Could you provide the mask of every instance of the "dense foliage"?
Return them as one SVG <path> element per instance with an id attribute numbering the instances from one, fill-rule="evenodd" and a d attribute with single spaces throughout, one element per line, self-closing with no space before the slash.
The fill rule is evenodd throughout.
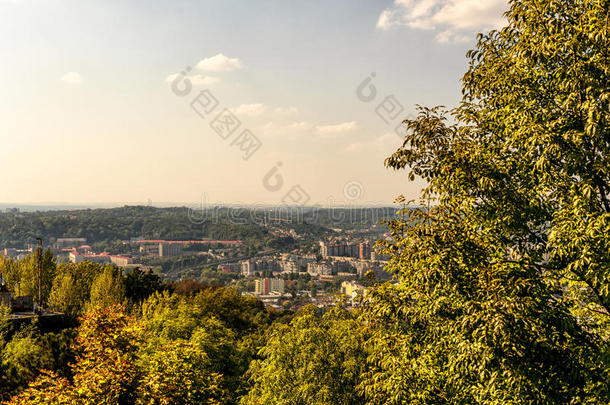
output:
<path id="1" fill-rule="evenodd" d="M 71 318 L 75 318 L 83 313 L 88 307 L 105 306 L 116 303 L 123 303 L 129 306 L 139 303 L 153 293 L 162 288 L 160 278 L 150 271 L 144 272 L 137 268 L 125 275 L 113 265 L 103 265 L 86 261 L 77 264 L 71 263 L 56 264 L 55 259 L 48 249 L 43 255 L 43 261 L 41 283 L 41 293 L 42 303 L 44 308 L 63 313 Z M 17 260 L 0 257 L 0 275 L 3 279 L 8 290 L 14 297 L 28 295 L 34 297 L 36 302 L 38 295 L 38 268 L 34 255 L 28 255 L 25 259 Z"/>
<path id="2" fill-rule="evenodd" d="M 392 238 L 379 244 L 392 256 L 389 267 L 395 274 L 394 281 L 373 285 L 358 310 L 344 311 L 341 300 L 329 311 L 306 306 L 297 313 L 269 311 L 255 298 L 243 296 L 232 289 L 214 288 L 192 280 L 160 286 L 150 273 L 118 274 L 114 268 L 90 264 L 56 265 L 51 254 L 45 256 L 44 296 L 49 305 L 80 319 L 77 329 L 43 335 L 35 324 L 16 327 L 0 316 L 1 390 L 9 404 L 197 404 L 201 403 L 286 404 L 472 404 L 610 404 L 610 29 L 610 0 L 512 0 L 506 28 L 480 36 L 476 49 L 469 53 L 470 67 L 464 78 L 464 97 L 457 109 L 421 108 L 418 118 L 406 121 L 405 143 L 385 162 L 387 166 L 427 180 L 422 196 L 429 210 L 405 210 L 403 219 L 388 222 Z M 0 262 L 0 271 L 12 291 L 32 291 L 32 258 Z"/>
<path id="3" fill-rule="evenodd" d="M 377 289 L 371 296 L 369 320 L 379 326 L 372 341 L 371 365 L 364 384 L 367 395 L 374 403 L 608 403 L 610 399 L 609 323 L 610 311 L 610 125 L 609 1 L 522 1 L 511 1 L 508 27 L 479 37 L 477 48 L 469 53 L 471 67 L 464 77 L 463 103 L 450 113 L 454 124 L 447 124 L 447 114 L 439 108 L 422 108 L 417 118 L 405 122 L 408 132 L 403 146 L 386 161 L 387 167 L 410 170 L 411 177 L 420 176 L 429 183 L 422 196 L 436 201 L 429 213 L 412 212 L 416 226 L 407 228 L 401 220 L 391 224 L 394 240 L 384 245 L 393 256 L 390 266 L 399 282 Z"/>
<path id="4" fill-rule="evenodd" d="M 364 402 L 364 395 L 356 389 L 366 368 L 366 354 L 364 349 L 367 336 L 363 326 L 354 315 L 339 307 L 333 309 L 322 316 L 316 315 L 314 307 L 306 307 L 288 324 L 275 324 L 266 334 L 266 345 L 259 351 L 263 358 L 252 363 L 248 372 L 252 388 L 242 400 L 242 404 L 291 404 L 295 405 L 318 404 L 355 404 Z"/>
<path id="5" fill-rule="evenodd" d="M 120 240 L 128 240 L 133 237 L 142 237 L 146 239 L 191 240 L 206 238 L 234 240 L 265 237 L 266 231 L 255 224 L 245 224 L 232 222 L 226 212 L 217 212 L 208 220 L 199 223 L 190 219 L 187 208 L 161 208 L 137 206 L 126 206 L 121 208 L 13 213 L 0 213 L 0 246 L 12 246 L 21 247 L 26 243 L 35 243 L 37 236 L 46 241 L 64 237 L 85 237 L 89 243 L 104 242 L 108 243 Z"/>
<path id="6" fill-rule="evenodd" d="M 388 207 L 370 208 L 329 208 L 303 209 L 272 208 L 265 210 L 238 208 L 208 208 L 204 211 L 188 209 L 184 207 L 162 208 L 139 206 L 126 206 L 122 208 L 0 213 L 0 247 L 14 247 L 21 248 L 28 244 L 35 244 L 38 237 L 49 243 L 58 238 L 84 238 L 97 250 L 109 250 L 119 253 L 128 248 L 120 241 L 128 241 L 135 236 L 147 239 L 186 240 L 200 240 L 206 238 L 218 240 L 242 240 L 249 243 L 275 248 L 295 244 L 290 238 L 273 235 L 268 228 L 276 228 L 286 230 L 294 229 L 297 233 L 321 237 L 333 233 L 327 228 L 365 228 L 393 216 L 393 209 Z"/>
<path id="7" fill-rule="evenodd" d="M 28 382 L 30 386 L 10 399 L 10 404 L 164 404 L 235 403 L 246 391 L 246 370 L 264 341 L 263 336 L 266 329 L 274 320 L 280 322 L 281 313 L 267 312 L 259 300 L 240 296 L 233 289 L 212 288 L 208 287 L 196 294 L 155 293 L 138 306 L 129 311 L 123 306 L 107 302 L 94 306 L 80 318 L 75 337 L 69 346 L 60 349 L 74 357 L 73 361 L 58 368 L 39 335 L 28 326 L 19 330 L 3 348 L 3 379 L 13 385 L 4 387 L 4 393 L 16 392 Z M 113 275 L 105 269 L 101 274 L 104 280 Z M 3 331 L 11 329 L 5 325 Z"/>

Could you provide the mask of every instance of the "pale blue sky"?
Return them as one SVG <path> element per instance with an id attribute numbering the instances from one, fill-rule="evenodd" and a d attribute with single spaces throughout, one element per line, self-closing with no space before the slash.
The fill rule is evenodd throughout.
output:
<path id="1" fill-rule="evenodd" d="M 0 203 L 68 202 L 73 203 L 111 202 L 122 203 L 168 202 L 194 203 L 205 193 L 210 202 L 279 204 L 292 186 L 298 185 L 309 195 L 308 203 L 328 204 L 329 199 L 359 203 L 390 203 L 398 193 L 414 198 L 422 184 L 408 184 L 405 175 L 384 170 L 383 161 L 400 143 L 392 128 L 376 115 L 375 107 L 390 94 L 406 107 L 401 118 L 414 111 L 414 104 L 455 106 L 460 97 L 460 79 L 466 68 L 465 52 L 474 45 L 474 33 L 498 25 L 506 2 L 497 0 L 297 1 L 166 1 L 0 0 L 0 175 L 2 179 Z M 207 87 L 220 103 L 213 115 L 225 108 L 231 109 L 247 128 L 261 141 L 262 147 L 246 161 L 231 139 L 223 140 L 208 126 L 213 116 L 202 120 L 188 105 L 194 96 Z M 189 96 L 179 97 L 172 92 L 167 78 L 189 66 L 195 87 Z M 356 87 L 373 71 L 377 97 L 367 104 L 356 96 Z M 285 183 L 276 192 L 263 185 L 263 177 L 280 161 L 279 173 Z M 363 186 L 357 196 L 345 197 L 345 185 L 355 182 Z"/>

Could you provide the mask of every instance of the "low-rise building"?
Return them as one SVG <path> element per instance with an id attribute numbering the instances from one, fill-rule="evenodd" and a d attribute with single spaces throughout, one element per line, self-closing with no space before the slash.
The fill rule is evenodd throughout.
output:
<path id="1" fill-rule="evenodd" d="M 70 251 L 69 258 L 70 262 L 75 263 L 79 263 L 83 261 L 84 261 L 83 255 L 79 254 L 76 250 Z"/>
<path id="2" fill-rule="evenodd" d="M 255 294 L 260 295 L 267 295 L 271 293 L 277 293 L 284 294 L 284 280 L 279 278 L 264 278 L 262 279 L 257 279 L 255 282 Z"/>
<path id="3" fill-rule="evenodd" d="M 238 273 L 240 272 L 242 268 L 241 263 L 227 263 L 223 264 L 219 264 L 217 268 L 220 271 L 222 271 L 234 273 Z"/>
<path id="4" fill-rule="evenodd" d="M 343 281 L 341 284 L 341 293 L 349 298 L 353 304 L 355 299 L 359 296 L 364 294 L 366 288 L 363 286 L 358 284 L 354 281 Z"/>
<path id="5" fill-rule="evenodd" d="M 143 255 L 147 255 L 158 256 L 159 252 L 159 248 L 158 244 L 142 244 L 139 248 L 139 253 Z"/>
<path id="6" fill-rule="evenodd" d="M 56 249 L 69 248 L 75 248 L 79 246 L 84 245 L 88 242 L 86 238 L 57 238 L 54 244 L 54 248 Z"/>
<path id="7" fill-rule="evenodd" d="M 110 261 L 114 264 L 119 267 L 124 267 L 128 265 L 133 263 L 133 259 L 130 257 L 118 255 L 111 255 L 110 257 Z"/>
<path id="8" fill-rule="evenodd" d="M 241 268 L 241 274 L 245 277 L 251 277 L 255 275 L 255 267 L 252 259 L 247 259 L 249 260 L 244 260 L 240 262 Z"/>
<path id="9" fill-rule="evenodd" d="M 87 261 L 100 264 L 106 264 L 111 262 L 110 255 L 104 253 L 100 254 L 80 254 L 75 251 L 69 253 L 69 258 L 72 263 L 80 263 L 84 261 Z"/>
<path id="10" fill-rule="evenodd" d="M 176 257 L 182 255 L 183 247 L 182 243 L 159 243 L 158 248 L 158 253 L 159 257 Z"/>
<path id="11" fill-rule="evenodd" d="M 328 275 L 332 274 L 332 267 L 329 263 L 323 262 L 319 263 L 308 263 L 307 266 L 307 272 L 312 276 Z"/>
<path id="12" fill-rule="evenodd" d="M 18 253 L 17 249 L 13 248 L 5 248 L 0 251 L 0 252 L 3 256 L 11 258 L 17 257 Z"/>
<path id="13" fill-rule="evenodd" d="M 286 261 L 281 261 L 279 265 L 284 273 L 298 273 L 299 271 L 299 266 L 297 262 L 292 260 L 284 260 Z"/>
<path id="14" fill-rule="evenodd" d="M 357 274 L 353 273 L 345 272 L 339 272 L 336 274 L 337 278 L 346 279 L 354 279 L 358 277 Z"/>
<path id="15" fill-rule="evenodd" d="M 360 251 L 359 245 L 345 242 L 329 242 L 319 241 L 320 249 L 320 253 L 324 258 L 331 257 L 351 257 L 355 258 L 359 257 Z"/>
<path id="16" fill-rule="evenodd" d="M 86 244 L 78 246 L 77 250 L 80 252 L 85 253 L 91 253 L 92 251 L 92 247 L 89 245 Z"/>
<path id="17" fill-rule="evenodd" d="M 252 259 L 244 260 L 240 262 L 241 266 L 241 274 L 247 277 L 255 276 L 257 272 L 262 272 L 267 271 L 276 272 L 281 271 L 280 265 L 276 260 L 269 258 L 262 258 L 258 259 Z"/>

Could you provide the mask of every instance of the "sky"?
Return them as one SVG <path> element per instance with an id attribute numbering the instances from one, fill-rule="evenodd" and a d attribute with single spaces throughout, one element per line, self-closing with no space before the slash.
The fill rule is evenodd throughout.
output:
<path id="1" fill-rule="evenodd" d="M 199 204 L 286 204 L 327 206 L 389 204 L 400 194 L 415 200 L 424 183 L 407 181 L 407 173 L 387 170 L 382 162 L 402 143 L 396 130 L 402 119 L 413 117 L 417 105 L 454 107 L 460 100 L 460 79 L 467 69 L 466 51 L 474 46 L 476 33 L 502 26 L 506 0 L 380 0 L 286 1 L 88 0 L 0 0 L 0 204 Z"/>

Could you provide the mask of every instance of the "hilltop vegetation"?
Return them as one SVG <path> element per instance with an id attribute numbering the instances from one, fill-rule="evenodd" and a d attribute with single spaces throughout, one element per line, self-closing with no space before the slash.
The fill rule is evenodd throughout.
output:
<path id="1" fill-rule="evenodd" d="M 205 238 L 224 240 L 234 240 L 265 237 L 267 233 L 264 228 L 252 223 L 239 224 L 229 220 L 226 212 L 219 212 L 218 217 L 200 223 L 190 220 L 187 208 L 159 208 L 139 206 L 127 206 L 120 208 L 65 211 L 49 211 L 0 214 L 0 244 L 6 246 L 16 246 L 21 247 L 26 243 L 35 243 L 37 236 L 47 241 L 63 237 L 85 237 L 89 243 L 104 242 L 108 243 L 119 240 L 128 240 L 133 237 L 142 237 L 146 239 L 187 240 L 199 240 Z"/>
<path id="2" fill-rule="evenodd" d="M 120 242 L 132 238 L 176 240 L 241 240 L 251 246 L 270 246 L 284 242 L 271 232 L 270 228 L 293 230 L 311 240 L 315 240 L 332 234 L 330 228 L 353 229 L 364 229 L 394 217 L 396 210 L 390 207 L 339 209 L 317 208 L 294 208 L 280 207 L 265 209 L 256 209 L 221 207 L 211 208 L 202 211 L 189 209 L 185 207 L 161 208 L 138 206 L 125 206 L 120 208 L 29 212 L 10 212 L 0 213 L 0 247 L 22 247 L 28 244 L 35 244 L 38 237 L 48 242 L 61 238 L 86 238 L 89 244 L 100 249 L 108 248 L 117 251 L 122 249 Z"/>

